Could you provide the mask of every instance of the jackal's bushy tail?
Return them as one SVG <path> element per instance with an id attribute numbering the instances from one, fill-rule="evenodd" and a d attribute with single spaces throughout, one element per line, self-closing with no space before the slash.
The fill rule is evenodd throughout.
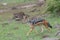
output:
<path id="1" fill-rule="evenodd" d="M 52 28 L 52 26 L 48 23 L 47 22 L 48 27 Z"/>

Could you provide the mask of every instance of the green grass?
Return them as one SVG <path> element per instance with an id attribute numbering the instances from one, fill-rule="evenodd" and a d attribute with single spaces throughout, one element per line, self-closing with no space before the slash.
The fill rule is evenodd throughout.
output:
<path id="1" fill-rule="evenodd" d="M 33 16 L 37 14 L 41 14 L 43 12 L 44 8 L 43 9 L 39 7 L 36 7 L 37 10 L 41 10 L 41 11 L 30 12 L 32 10 L 36 8 L 30 8 L 30 9 L 19 9 L 19 10 L 11 10 L 9 12 L 0 13 L 0 40 L 42 40 L 43 38 L 42 37 L 43 37 L 43 35 L 47 35 L 48 33 L 49 37 L 56 38 L 57 37 L 57 38 L 60 38 L 60 37 L 57 36 L 55 36 L 55 34 L 57 32 L 57 29 L 54 29 L 54 26 L 56 23 L 59 23 L 60 24 L 60 18 L 57 17 L 45 17 L 46 20 L 48 20 L 50 24 L 53 26 L 53 28 L 51 29 L 51 32 L 48 32 L 46 28 L 44 28 L 44 32 L 42 33 L 40 32 L 40 28 L 39 27 L 34 28 L 38 31 L 39 35 L 36 34 L 34 31 L 33 32 L 31 32 L 31 34 L 27 38 L 26 33 L 29 31 L 30 28 L 29 28 L 29 25 L 26 24 L 18 23 L 16 21 L 14 21 L 8 24 L 8 25 L 5 25 L 3 26 L 2 24 L 5 22 L 7 22 L 8 19 L 12 18 L 13 13 L 17 12 L 24 11 L 26 14 L 29 14 L 30 16 Z M 7 2 L 7 3 L 16 3 L 15 5 L 18 3 L 20 4 L 20 3 L 29 3 L 29 2 L 32 2 L 32 3 L 35 2 L 34 0 L 17 0 L 17 1 L 13 0 L 12 1 L 11 0 L 3 0 L 2 2 Z M 14 4 L 7 5 L 10 7 L 10 6 L 13 6 Z M 4 7 L 0 6 L 1 9 L 3 9 Z M 39 16 L 37 15 L 37 16 Z M 44 7 L 44 6 L 43 6 Z M 2 8 L 1 7 L 2 7 Z M 42 9 L 42 10 L 41 9 Z M 16 29 L 17 28 L 17 29 Z"/>
<path id="2" fill-rule="evenodd" d="M 34 30 L 27 38 L 26 34 L 29 30 L 30 29 L 28 25 L 26 24 L 18 23 L 14 21 L 8 25 L 6 25 L 3 27 L 1 23 L 0 26 L 0 39 L 3 40 L 27 40 L 31 39 L 36 40 L 42 40 L 43 39 L 42 36 L 44 35 L 48 35 L 46 34 L 51 35 L 49 36 L 55 38 L 55 34 L 57 30 L 55 29 L 54 28 L 54 27 L 55 21 L 59 23 L 60 21 L 59 22 L 60 19 L 56 18 L 55 19 L 51 18 L 53 19 L 50 18 L 48 19 L 47 19 L 51 24 L 53 26 L 53 30 L 52 28 L 51 32 L 48 32 L 44 27 L 44 32 L 42 33 L 40 33 L 40 31 L 39 27 L 36 27 L 36 31 L 37 30 L 39 34 L 38 36 L 35 32 L 34 34 Z M 18 29 L 15 29 L 16 26 Z M 56 19 L 57 19 L 57 20 L 56 21 Z"/>
<path id="3" fill-rule="evenodd" d="M 2 23 L 4 23 L 6 21 L 7 22 L 8 19 L 12 17 L 12 13 L 10 12 L 3 13 L 0 15 L 0 21 L 1 23 L 0 23 L 0 40 L 30 40 L 31 39 L 31 40 L 42 40 L 43 38 L 42 38 L 44 35 L 47 35 L 48 33 L 49 37 L 56 38 L 56 37 L 59 38 L 58 36 L 55 36 L 56 31 L 57 32 L 57 29 L 54 29 L 54 26 L 56 23 L 59 23 L 60 24 L 60 18 L 57 17 L 45 17 L 45 19 L 49 21 L 49 22 L 53 27 L 52 29 L 51 32 L 48 32 L 46 28 L 44 28 L 44 32 L 42 33 L 40 32 L 40 28 L 39 27 L 36 27 L 36 30 L 38 31 L 39 35 L 36 34 L 34 31 L 33 32 L 31 32 L 31 34 L 27 37 L 26 34 L 29 31 L 30 28 L 29 27 L 27 24 L 18 23 L 16 21 L 14 21 L 12 23 L 10 23 L 8 25 L 2 26 Z M 29 9 L 22 9 L 25 13 L 30 14 L 32 16 L 32 15 L 36 15 L 37 13 L 41 13 L 38 11 L 38 12 L 31 12 L 29 13 L 29 12 L 31 9 L 30 10 Z M 18 10 L 15 10 L 13 12 L 18 12 Z M 14 28 L 17 27 L 17 29 Z M 27 10 L 29 10 L 27 11 Z"/>

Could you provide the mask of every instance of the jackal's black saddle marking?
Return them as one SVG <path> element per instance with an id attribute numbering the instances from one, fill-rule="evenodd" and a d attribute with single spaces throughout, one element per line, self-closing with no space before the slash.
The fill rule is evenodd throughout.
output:
<path id="1" fill-rule="evenodd" d="M 46 19 L 38 18 L 36 18 L 31 20 L 30 19 L 29 23 L 35 24 L 39 22 L 41 22 Z"/>

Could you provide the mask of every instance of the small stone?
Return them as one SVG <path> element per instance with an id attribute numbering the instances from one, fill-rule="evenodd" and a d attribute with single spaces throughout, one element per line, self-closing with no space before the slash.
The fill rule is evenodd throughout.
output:
<path id="1" fill-rule="evenodd" d="M 59 40 L 59 38 L 45 38 L 42 40 Z"/>
<path id="2" fill-rule="evenodd" d="M 45 35 L 41 38 L 48 38 L 49 36 L 50 35 Z"/>
<path id="3" fill-rule="evenodd" d="M 56 36 L 60 36 L 60 31 L 56 33 Z"/>

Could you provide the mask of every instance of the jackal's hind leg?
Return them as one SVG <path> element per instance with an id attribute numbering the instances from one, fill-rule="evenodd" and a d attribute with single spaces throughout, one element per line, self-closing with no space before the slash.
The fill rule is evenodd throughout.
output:
<path id="1" fill-rule="evenodd" d="M 43 24 L 48 31 L 50 32 L 50 28 L 48 26 L 48 22 L 44 21 L 43 20 Z"/>

